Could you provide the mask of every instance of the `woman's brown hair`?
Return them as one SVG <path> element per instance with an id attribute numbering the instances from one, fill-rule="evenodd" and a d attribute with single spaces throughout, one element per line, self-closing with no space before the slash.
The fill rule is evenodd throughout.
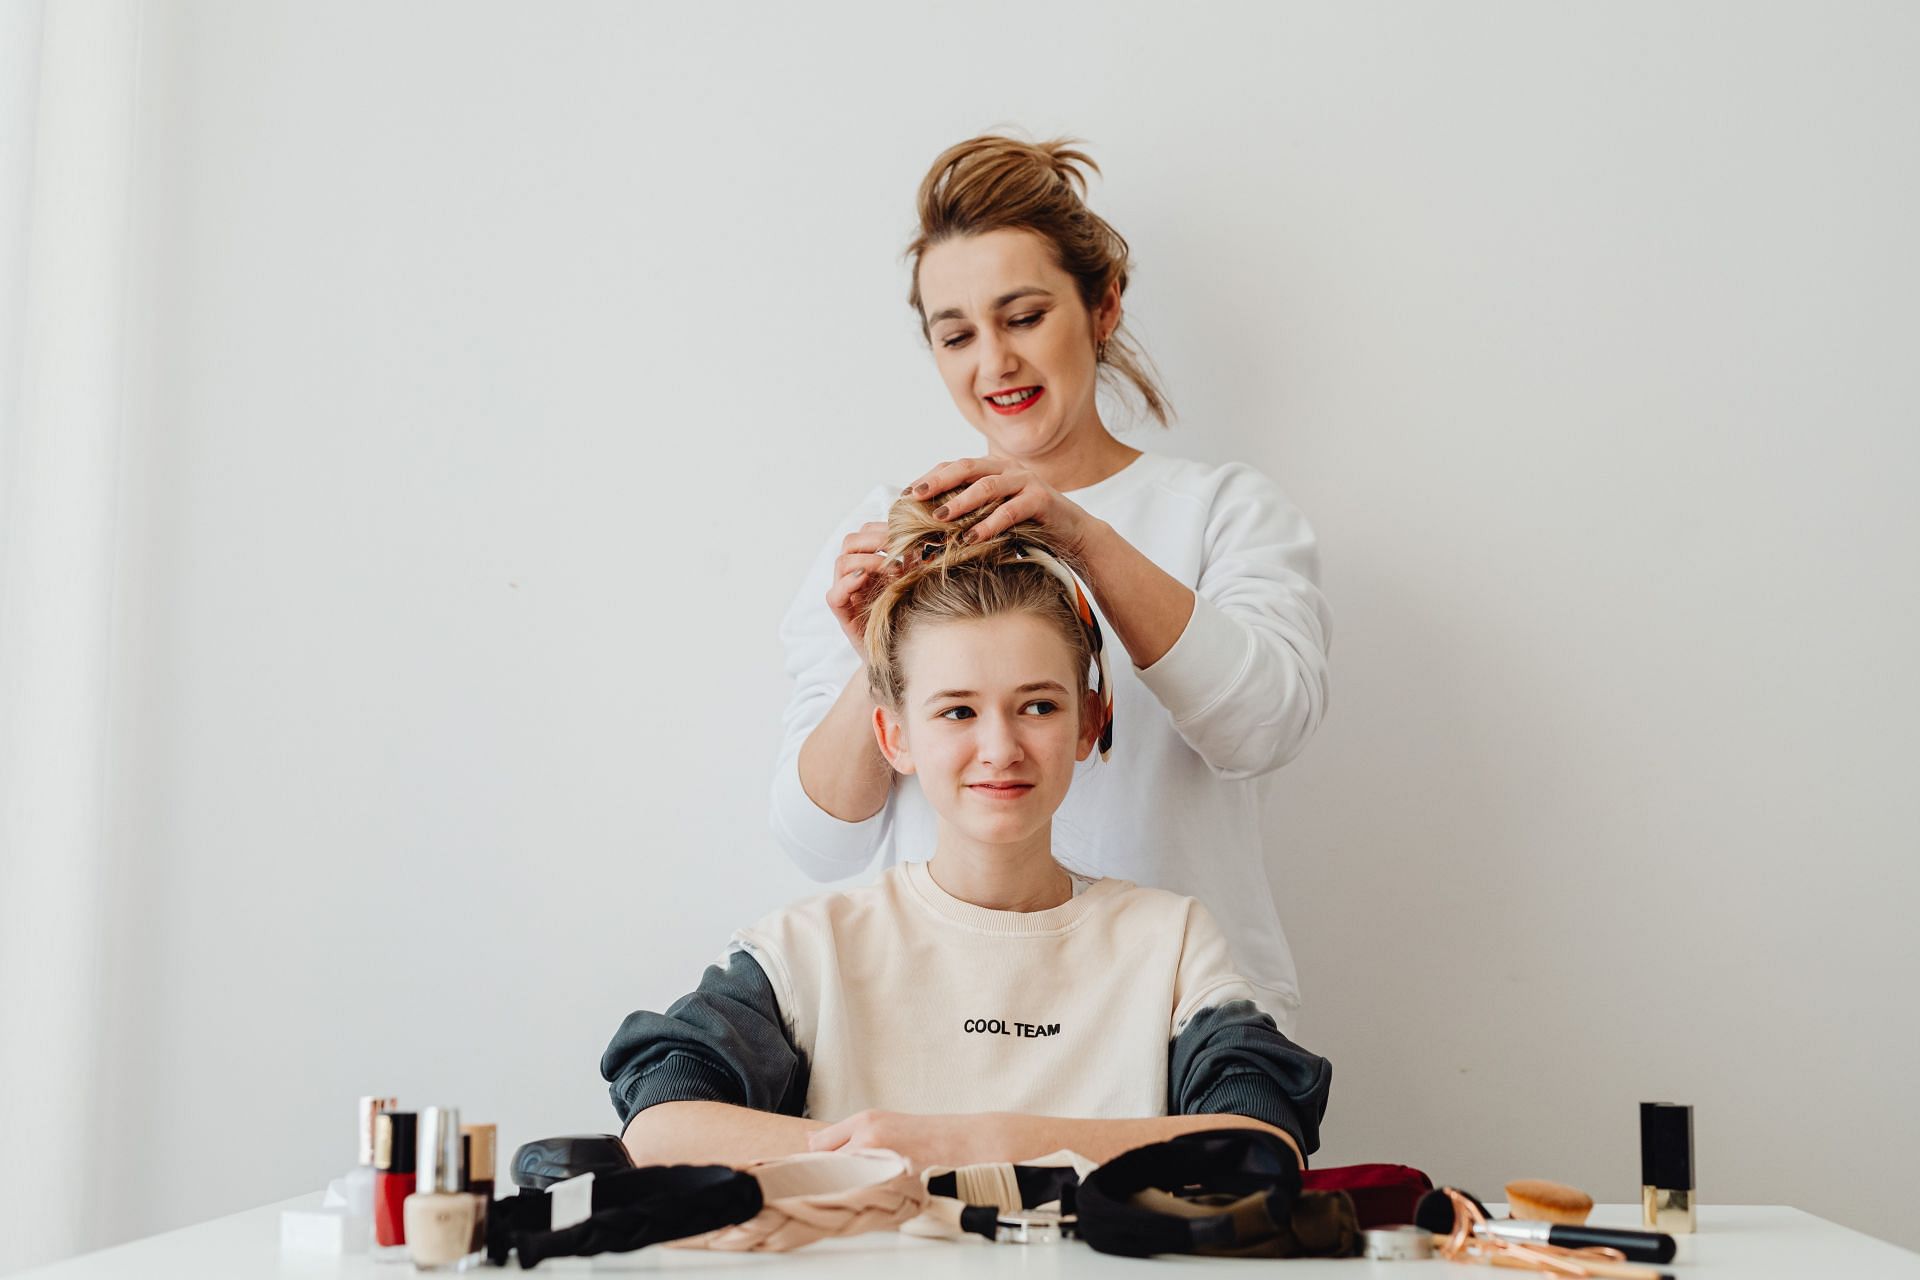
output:
<path id="1" fill-rule="evenodd" d="M 923 337 L 930 337 L 917 274 L 924 251 L 950 239 L 1012 228 L 1028 230 L 1050 243 L 1058 265 L 1074 279 L 1080 298 L 1091 315 L 1113 284 L 1123 296 L 1129 279 L 1130 250 L 1125 238 L 1085 204 L 1086 170 L 1101 172 L 1089 155 L 1064 138 L 1035 144 L 989 133 L 947 148 L 935 161 L 920 185 L 917 200 L 919 231 L 906 250 L 914 272 L 909 301 L 921 318 Z M 1114 330 L 1099 358 L 1101 378 L 1112 370 L 1134 386 L 1152 417 L 1165 427 L 1171 406 L 1151 370 L 1151 362 L 1126 333 L 1124 322 Z"/>
<path id="2" fill-rule="evenodd" d="M 869 685 L 875 700 L 897 713 L 903 704 L 906 683 L 900 652 L 916 627 L 935 621 L 972 620 L 1011 614 L 1033 615 L 1054 627 L 1071 649 L 1077 673 L 1075 710 L 1083 714 L 1094 651 L 1093 642 L 1061 580 L 1040 561 L 1022 554 L 1023 549 L 1045 553 L 1078 575 L 1082 568 L 1060 540 L 1041 524 L 1019 523 L 998 535 L 970 544 L 961 536 L 999 506 L 993 501 L 950 520 L 935 520 L 931 511 L 954 495 L 950 493 L 921 499 L 902 497 L 889 510 L 885 555 L 901 557 L 901 569 L 868 604 L 865 637 Z"/>

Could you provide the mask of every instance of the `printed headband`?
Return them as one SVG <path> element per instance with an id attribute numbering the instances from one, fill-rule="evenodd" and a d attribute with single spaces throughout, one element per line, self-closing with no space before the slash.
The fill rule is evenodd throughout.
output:
<path id="1" fill-rule="evenodd" d="M 1098 678 L 1098 694 L 1102 705 L 1103 723 L 1099 740 L 1099 751 L 1103 762 L 1109 758 L 1114 736 L 1113 698 L 1110 679 L 1104 655 L 1103 633 L 1078 579 L 1055 557 L 1040 548 L 1016 540 L 1012 546 L 1016 557 L 1036 562 L 1060 579 L 1089 637 Z"/>

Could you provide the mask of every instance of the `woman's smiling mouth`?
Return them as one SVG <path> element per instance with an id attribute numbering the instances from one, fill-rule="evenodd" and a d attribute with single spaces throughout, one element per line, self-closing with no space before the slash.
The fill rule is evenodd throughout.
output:
<path id="1" fill-rule="evenodd" d="M 1044 394 L 1044 387 L 1030 386 L 994 394 L 984 397 L 989 406 L 994 412 L 1006 416 L 1020 413 L 1038 401 Z"/>
<path id="2" fill-rule="evenodd" d="M 967 785 L 970 791 L 991 799 L 1014 799 L 1023 797 L 1032 791 L 1034 784 L 1013 782 L 979 783 Z"/>

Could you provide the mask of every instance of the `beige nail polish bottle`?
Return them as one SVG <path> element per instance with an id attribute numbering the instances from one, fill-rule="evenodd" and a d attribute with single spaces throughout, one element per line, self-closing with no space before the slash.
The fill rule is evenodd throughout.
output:
<path id="1" fill-rule="evenodd" d="M 462 1190 L 462 1146 L 458 1111 L 452 1108 L 430 1107 L 421 1112 L 418 1143 L 418 1190 L 404 1201 L 407 1250 L 416 1268 L 425 1271 L 462 1271 L 478 1261 L 474 1246 L 480 1203 L 475 1195 Z"/>

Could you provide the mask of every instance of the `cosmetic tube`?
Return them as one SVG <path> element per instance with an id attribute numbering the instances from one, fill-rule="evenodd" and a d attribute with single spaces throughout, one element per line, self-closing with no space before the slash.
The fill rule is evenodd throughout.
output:
<path id="1" fill-rule="evenodd" d="M 1640 1111 L 1643 1184 L 1643 1221 L 1648 1228 L 1671 1234 L 1690 1234 L 1696 1230 L 1692 1106 L 1661 1102 L 1642 1102 Z"/>
<path id="2" fill-rule="evenodd" d="M 373 1257 L 384 1260 L 399 1260 L 407 1257 L 403 1205 L 416 1187 L 416 1143 L 417 1117 L 413 1112 L 383 1111 L 375 1117 L 373 1208 L 374 1242 Z"/>
<path id="3" fill-rule="evenodd" d="M 478 1261 L 476 1224 L 481 1206 L 477 1196 L 463 1190 L 462 1141 L 457 1109 L 429 1106 L 422 1115 L 419 1136 L 420 1189 L 406 1199 L 404 1210 L 408 1251 L 416 1268 L 423 1271 L 462 1271 Z"/>

